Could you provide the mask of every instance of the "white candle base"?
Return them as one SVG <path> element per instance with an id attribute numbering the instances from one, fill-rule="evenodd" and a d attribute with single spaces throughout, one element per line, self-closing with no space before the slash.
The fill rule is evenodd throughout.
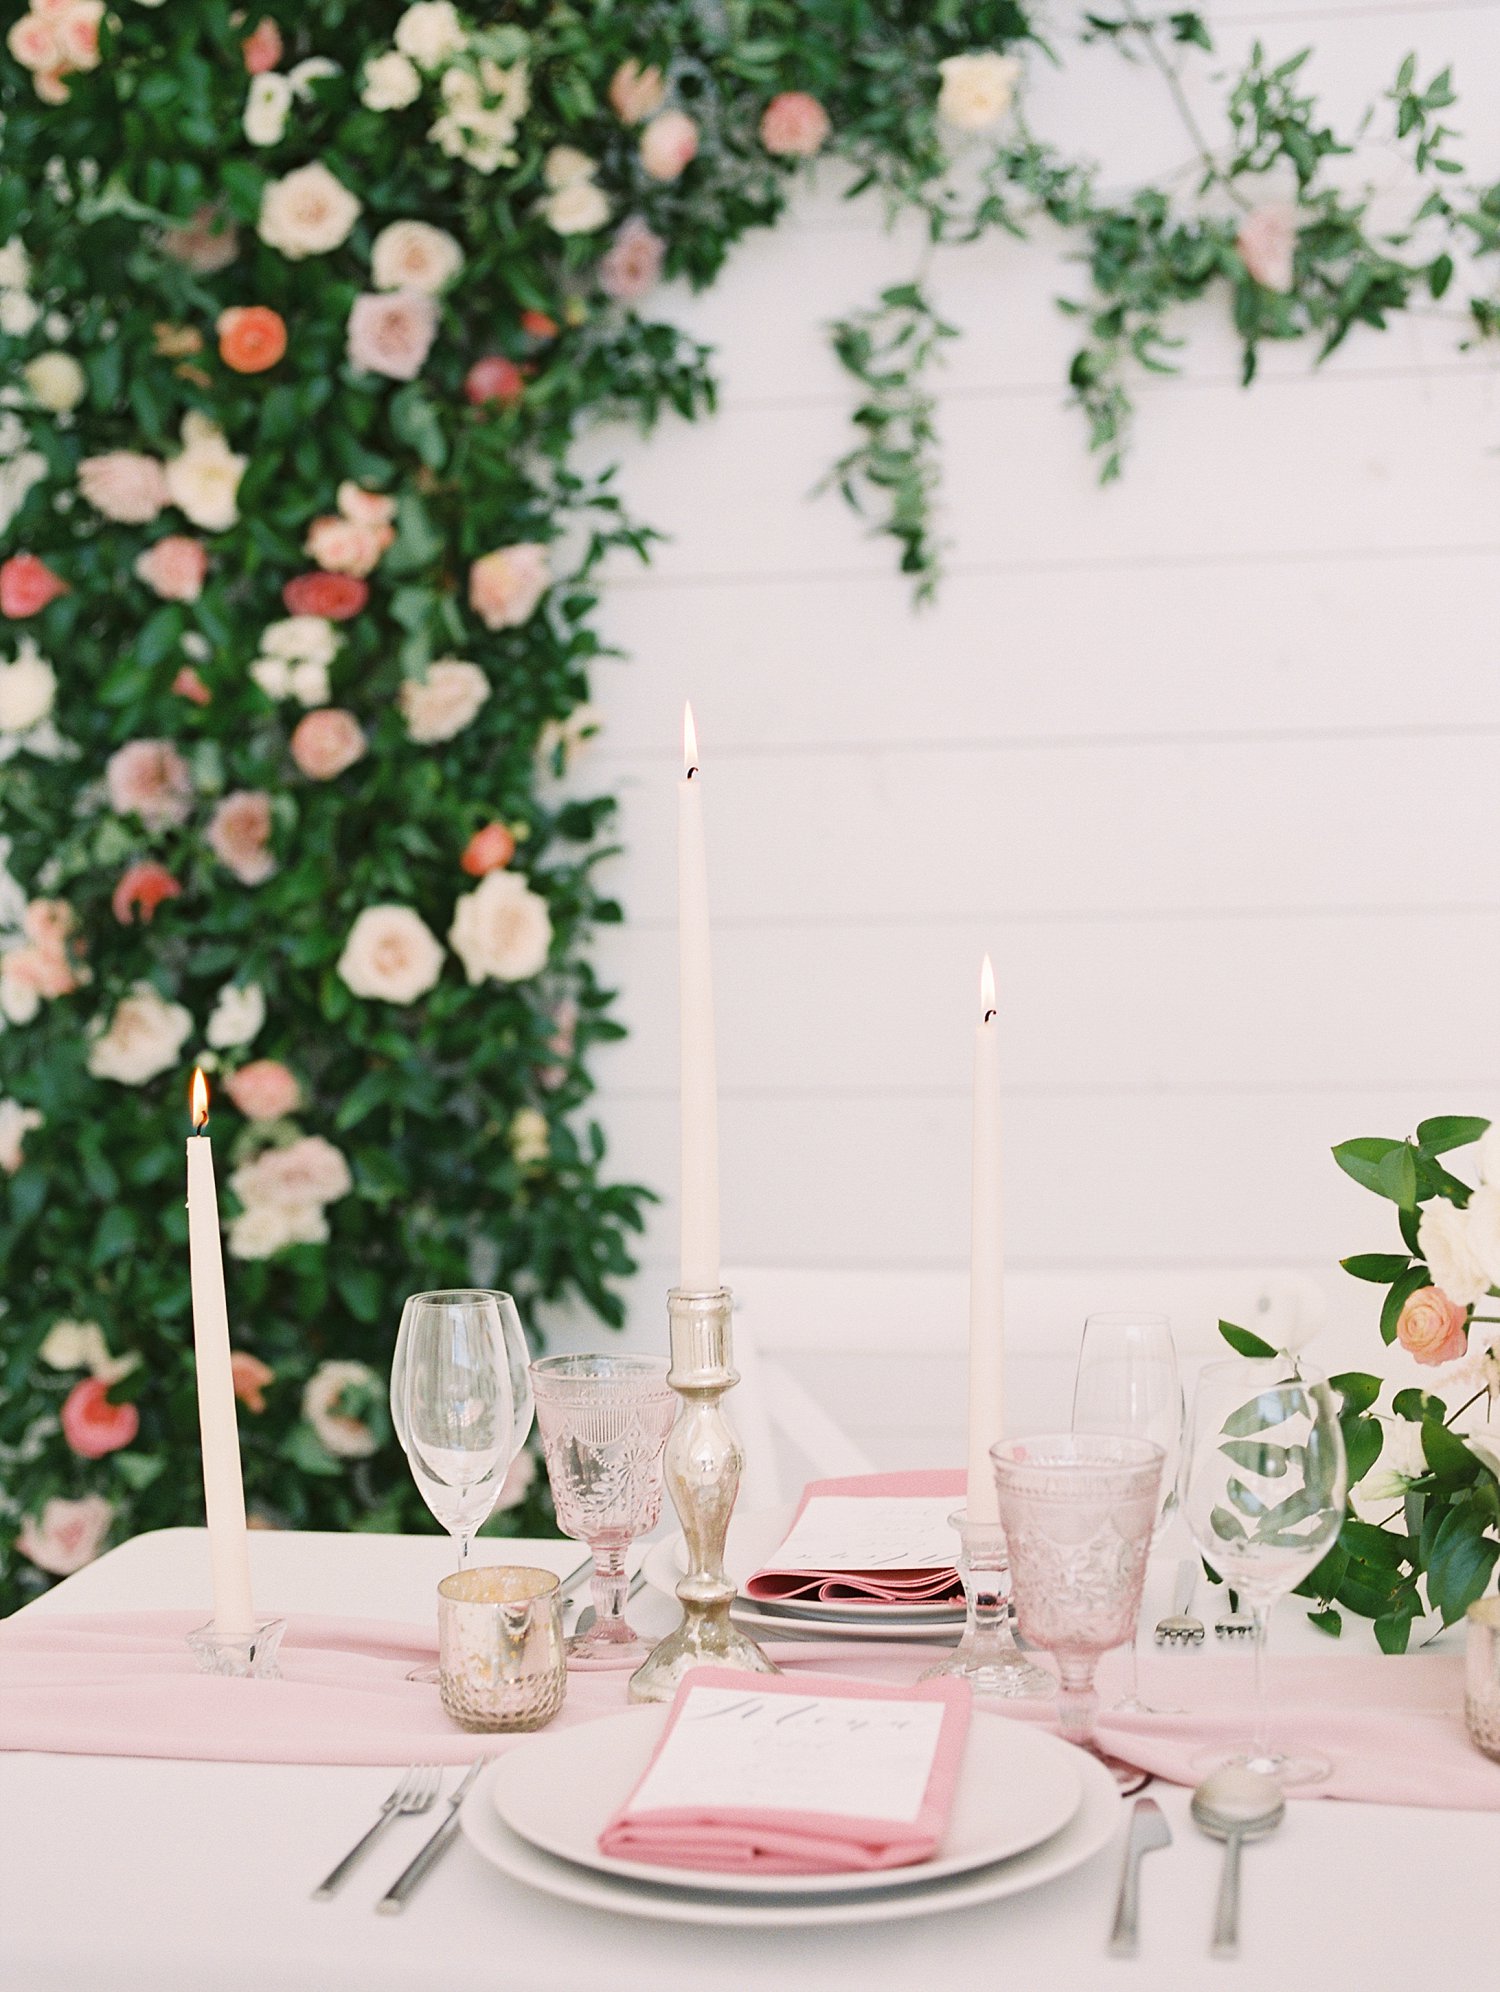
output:
<path id="1" fill-rule="evenodd" d="M 287 1624 L 285 1618 L 260 1621 L 243 1637 L 222 1638 L 213 1620 L 187 1634 L 187 1642 L 196 1657 L 200 1672 L 236 1678 L 279 1679 L 278 1652 Z"/>

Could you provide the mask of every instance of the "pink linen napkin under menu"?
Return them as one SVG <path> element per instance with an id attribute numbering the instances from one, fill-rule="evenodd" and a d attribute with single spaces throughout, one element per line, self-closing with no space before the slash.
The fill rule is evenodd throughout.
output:
<path id="1" fill-rule="evenodd" d="M 652 1761 L 627 1801 L 599 1836 L 600 1851 L 614 1858 L 676 1868 L 803 1875 L 849 1873 L 908 1866 L 930 1858 L 943 1838 L 956 1787 L 970 1712 L 970 1691 L 965 1683 L 945 1680 L 896 1689 L 834 1677 L 772 1678 L 748 1672 L 699 1668 L 685 1675 Z"/>
<path id="2" fill-rule="evenodd" d="M 743 1585 L 748 1597 L 769 1601 L 788 1598 L 838 1602 L 962 1602 L 962 1587 L 952 1560 L 859 1567 L 824 1558 L 810 1562 L 797 1554 L 799 1535 L 806 1539 L 819 1511 L 836 1512 L 822 1505 L 856 1501 L 910 1503 L 924 1515 L 928 1528 L 944 1523 L 947 1514 L 964 1504 L 965 1476 L 961 1470 L 937 1469 L 836 1478 L 809 1482 L 782 1548 Z"/>

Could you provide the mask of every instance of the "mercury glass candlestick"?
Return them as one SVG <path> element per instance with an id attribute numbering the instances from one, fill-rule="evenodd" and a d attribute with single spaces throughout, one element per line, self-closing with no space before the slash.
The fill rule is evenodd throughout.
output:
<path id="1" fill-rule="evenodd" d="M 1017 1648 L 1010 1627 L 1005 1536 L 997 1522 L 971 1522 L 962 1509 L 949 1518 L 962 1543 L 959 1571 L 966 1599 L 966 1624 L 960 1643 L 949 1656 L 924 1672 L 922 1679 L 949 1677 L 967 1681 L 975 1695 L 992 1699 L 1051 1698 L 1057 1690 L 1053 1676 L 1026 1659 Z"/>
<path id="2" fill-rule="evenodd" d="M 743 1465 L 743 1452 L 721 1408 L 721 1398 L 739 1379 L 732 1363 L 732 1296 L 726 1287 L 703 1291 L 670 1290 L 669 1299 L 671 1365 L 666 1379 L 684 1406 L 667 1444 L 664 1459 L 665 1482 L 681 1520 L 689 1567 L 675 1589 L 684 1614 L 677 1628 L 663 1639 L 629 1679 L 629 1699 L 638 1703 L 671 1701 L 684 1674 L 701 1665 L 775 1674 L 779 1671 L 755 1642 L 729 1621 L 736 1586 L 725 1574 L 722 1556 Z"/>

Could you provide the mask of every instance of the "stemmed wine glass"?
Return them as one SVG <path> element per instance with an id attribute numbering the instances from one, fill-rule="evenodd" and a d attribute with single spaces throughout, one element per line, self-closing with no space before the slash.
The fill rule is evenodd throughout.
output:
<path id="1" fill-rule="evenodd" d="M 1165 1453 L 1152 1542 L 1158 1541 L 1176 1506 L 1184 1408 L 1177 1356 L 1169 1322 L 1164 1316 L 1123 1312 L 1092 1313 L 1086 1320 L 1076 1374 L 1072 1416 L 1072 1430 L 1149 1439 Z M 1128 1688 L 1117 1708 L 1126 1712 L 1153 1713 L 1140 1699 L 1135 1625 L 1125 1646 L 1128 1659 Z"/>
<path id="2" fill-rule="evenodd" d="M 1336 1394 L 1318 1373 L 1286 1355 L 1215 1363 L 1202 1370 L 1196 1389 L 1188 1435 L 1182 1505 L 1194 1540 L 1206 1563 L 1248 1603 L 1254 1624 L 1254 1732 L 1247 1744 L 1205 1757 L 1204 1771 L 1230 1763 L 1273 1777 L 1284 1785 L 1319 1781 L 1329 1774 L 1329 1762 L 1311 1752 L 1292 1757 L 1277 1751 L 1270 1742 L 1264 1659 L 1269 1608 L 1316 1567 L 1338 1536 L 1346 1507 L 1347 1465 Z"/>

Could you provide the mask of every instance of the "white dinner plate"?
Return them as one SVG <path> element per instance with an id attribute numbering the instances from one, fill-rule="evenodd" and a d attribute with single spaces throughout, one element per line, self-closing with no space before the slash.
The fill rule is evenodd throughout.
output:
<path id="1" fill-rule="evenodd" d="M 503 1874 L 554 1898 L 635 1918 L 690 1924 L 763 1928 L 861 1924 L 931 1915 L 1014 1896 L 1058 1878 L 1100 1854 L 1116 1837 L 1125 1806 L 1112 1775 L 1094 1759 L 1080 1752 L 1077 1767 L 1083 1799 L 1071 1820 L 1051 1839 L 1006 1861 L 965 1874 L 899 1886 L 877 1894 L 832 1893 L 816 1898 L 782 1895 L 757 1897 L 636 1881 L 595 1871 L 545 1853 L 507 1828 L 493 1807 L 492 1783 L 512 1752 L 496 1760 L 474 1785 L 461 1809 L 461 1825 L 472 1847 Z M 984 1714 L 975 1721 L 1006 1721 Z"/>
<path id="2" fill-rule="evenodd" d="M 849 1622 L 898 1626 L 930 1625 L 961 1626 L 965 1615 L 963 1604 L 950 1601 L 923 1601 L 782 1599 L 770 1600 L 747 1598 L 741 1589 L 740 1603 L 790 1618 L 803 1618 L 820 1624 Z M 796 1512 L 792 1506 L 736 1512 L 731 1519 L 725 1551 L 725 1565 L 740 1586 L 769 1560 L 786 1537 Z M 685 1545 L 679 1532 L 652 1546 L 642 1565 L 650 1585 L 667 1596 L 675 1596 L 676 1582 L 686 1569 Z"/>
<path id="3" fill-rule="evenodd" d="M 806 1618 L 780 1615 L 776 1607 L 740 1597 L 730 1607 L 730 1620 L 758 1639 L 908 1643 L 953 1647 L 962 1631 L 962 1620 L 924 1621 L 882 1621 Z"/>
<path id="4" fill-rule="evenodd" d="M 646 1706 L 537 1739 L 528 1748 L 506 1754 L 491 1787 L 492 1804 L 511 1831 L 543 1851 L 591 1870 L 655 1886 L 665 1883 L 733 1895 L 820 1896 L 877 1892 L 972 1871 L 1010 1858 L 1054 1837 L 1076 1812 L 1083 1796 L 1077 1767 L 1082 1753 L 1025 1724 L 981 1715 L 969 1727 L 952 1812 L 940 1852 L 927 1862 L 871 1872 L 804 1876 L 688 1869 L 611 1858 L 598 1850 L 598 1837 L 644 1773 L 668 1723 L 670 1708 Z"/>

